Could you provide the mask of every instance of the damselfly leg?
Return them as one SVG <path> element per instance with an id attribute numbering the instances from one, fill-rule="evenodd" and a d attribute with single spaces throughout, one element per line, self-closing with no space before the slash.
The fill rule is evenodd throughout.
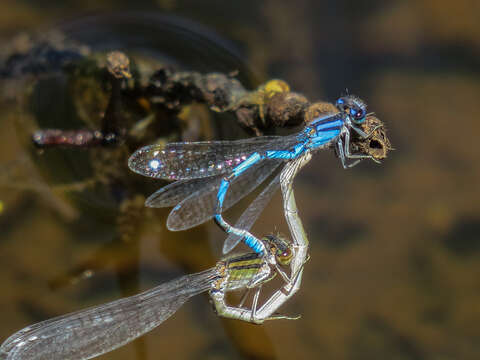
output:
<path id="1" fill-rule="evenodd" d="M 362 160 L 369 159 L 377 163 L 381 161 L 371 154 L 357 153 L 351 153 L 351 131 L 345 131 L 343 135 L 338 138 L 335 148 L 337 156 L 340 158 L 342 165 L 345 169 L 354 167 L 356 165 Z M 374 135 L 377 130 L 383 128 L 383 125 L 374 125 L 372 129 L 368 129 L 368 133 L 362 130 L 362 129 L 351 123 L 350 122 L 348 128 L 354 130 L 360 138 L 360 142 L 364 142 L 369 139 Z M 347 159 L 354 159 L 356 160 L 348 164 L 347 163 Z"/>

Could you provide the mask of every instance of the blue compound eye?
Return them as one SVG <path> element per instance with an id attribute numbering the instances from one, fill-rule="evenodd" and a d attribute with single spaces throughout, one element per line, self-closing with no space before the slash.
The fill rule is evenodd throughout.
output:
<path id="1" fill-rule="evenodd" d="M 350 112 L 353 117 L 353 121 L 358 124 L 360 124 L 364 122 L 366 113 L 365 110 L 361 109 L 357 111 L 353 109 L 351 109 L 351 112 Z"/>

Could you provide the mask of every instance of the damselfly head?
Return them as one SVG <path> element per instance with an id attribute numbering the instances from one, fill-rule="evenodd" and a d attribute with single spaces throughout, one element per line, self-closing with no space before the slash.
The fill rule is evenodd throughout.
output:
<path id="1" fill-rule="evenodd" d="M 275 257 L 278 263 L 282 265 L 289 265 L 293 256 L 293 252 L 290 244 L 287 240 L 282 237 L 278 235 L 269 234 L 264 237 L 263 240 L 266 243 L 267 247 L 270 251 Z"/>
<path id="2" fill-rule="evenodd" d="M 366 115 L 366 110 L 367 106 L 365 102 L 359 98 L 353 95 L 347 95 L 339 98 L 336 103 L 336 106 L 339 110 L 348 114 L 353 123 L 357 124 L 361 124 L 365 121 Z"/>

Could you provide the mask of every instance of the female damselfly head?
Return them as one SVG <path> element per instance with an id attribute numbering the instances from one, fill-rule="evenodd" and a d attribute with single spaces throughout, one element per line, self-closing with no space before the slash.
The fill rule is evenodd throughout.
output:
<path id="1" fill-rule="evenodd" d="M 340 111 L 348 113 L 352 122 L 356 124 L 361 124 L 365 121 L 366 117 L 366 110 L 367 106 L 365 102 L 359 98 L 353 95 L 347 95 L 339 98 L 336 103 L 336 106 Z"/>
<path id="2" fill-rule="evenodd" d="M 267 249 L 274 255 L 278 263 L 282 265 L 289 265 L 292 259 L 293 255 L 291 244 L 284 238 L 279 235 L 270 234 L 265 236 L 262 240 L 263 240 L 265 244 Z"/>

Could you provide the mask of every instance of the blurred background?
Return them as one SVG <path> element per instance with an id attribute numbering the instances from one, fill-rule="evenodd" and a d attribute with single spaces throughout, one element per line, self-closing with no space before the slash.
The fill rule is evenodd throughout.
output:
<path id="1" fill-rule="evenodd" d="M 100 358 L 104 359 L 155 359 L 163 356 L 175 359 L 479 359 L 480 353 L 480 210 L 478 152 L 480 76 L 480 4 L 477 0 L 439 1 L 310 1 L 189 1 L 185 0 L 91 1 L 3 0 L 0 5 L 0 33 L 3 57 L 31 46 L 30 35 L 58 27 L 76 41 L 104 50 L 119 48 L 141 53 L 147 67 L 167 63 L 189 70 L 230 72 L 238 69 L 241 82 L 252 89 L 268 79 L 281 78 L 310 100 L 334 101 L 347 91 L 360 96 L 386 125 L 394 150 L 381 165 L 366 161 L 351 170 L 344 170 L 331 151 L 319 152 L 295 180 L 296 199 L 311 243 L 311 258 L 305 267 L 302 288 L 281 311 L 303 317 L 296 321 L 270 321 L 261 327 L 217 318 L 204 295 L 195 297 L 158 328 L 142 338 Z M 142 206 L 145 197 L 163 184 L 129 173 L 123 160 L 113 163 L 108 150 L 59 150 L 40 152 L 32 147 L 30 135 L 41 127 L 75 128 L 62 104 L 77 100 L 76 108 L 85 110 L 76 120 L 87 124 L 92 114 L 107 103 L 105 99 L 68 98 L 60 86 L 37 88 L 22 74 L 3 73 L 1 88 L 0 135 L 0 342 L 22 327 L 50 317 L 127 296 L 184 274 L 206 269 L 218 261 L 224 236 L 212 222 L 186 232 L 170 232 L 164 227 L 168 209 L 145 210 Z M 199 131 L 204 138 L 238 138 L 247 136 L 232 119 L 218 120 L 202 107 L 192 107 L 179 127 L 182 138 Z M 288 235 L 278 194 L 253 230 L 261 235 L 275 230 Z M 248 203 L 248 199 L 228 213 L 233 219 Z M 112 11 L 122 11 L 122 21 L 112 15 Z M 124 27 L 117 24 L 130 19 Z"/>

